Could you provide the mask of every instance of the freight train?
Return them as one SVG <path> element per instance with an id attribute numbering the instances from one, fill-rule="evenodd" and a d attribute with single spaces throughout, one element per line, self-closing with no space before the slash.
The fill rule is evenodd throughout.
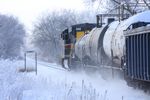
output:
<path id="1" fill-rule="evenodd" d="M 64 41 L 64 56 L 62 60 L 62 64 L 65 69 L 64 61 L 65 59 L 68 61 L 68 65 L 70 69 L 72 69 L 76 68 L 76 65 L 80 62 L 86 65 L 94 65 L 100 67 L 102 66 L 100 65 L 114 66 L 111 68 L 122 70 L 129 84 L 131 83 L 137 87 L 148 88 L 150 87 L 150 16 L 150 11 L 144 11 L 146 12 L 139 13 L 130 17 L 128 15 L 124 15 L 125 17 L 121 20 L 116 20 L 117 15 L 113 14 L 111 14 L 111 18 L 110 19 L 110 14 L 103 14 L 97 15 L 97 24 L 92 24 L 86 23 L 82 24 L 74 25 L 67 29 L 62 32 L 61 36 Z M 108 17 L 108 20 L 105 24 L 103 21 L 103 17 Z"/>

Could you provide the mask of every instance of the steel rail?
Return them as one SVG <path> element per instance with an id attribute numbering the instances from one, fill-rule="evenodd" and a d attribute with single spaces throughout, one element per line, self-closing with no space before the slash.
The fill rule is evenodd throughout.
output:
<path id="1" fill-rule="evenodd" d="M 49 65 L 48 65 L 38 62 L 38 64 L 43 65 L 45 66 L 43 67 L 47 67 L 59 70 L 63 71 L 67 71 L 68 70 L 69 72 L 69 69 L 64 70 L 66 69 L 62 69 L 57 67 L 53 67 Z"/>

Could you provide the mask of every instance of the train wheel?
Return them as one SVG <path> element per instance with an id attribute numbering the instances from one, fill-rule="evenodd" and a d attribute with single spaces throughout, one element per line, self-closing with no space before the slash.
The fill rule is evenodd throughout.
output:
<path id="1" fill-rule="evenodd" d="M 76 60 L 77 59 L 71 58 L 70 57 L 68 64 L 68 65 L 71 71 L 72 70 L 77 70 L 78 68 L 77 69 L 78 64 Z"/>

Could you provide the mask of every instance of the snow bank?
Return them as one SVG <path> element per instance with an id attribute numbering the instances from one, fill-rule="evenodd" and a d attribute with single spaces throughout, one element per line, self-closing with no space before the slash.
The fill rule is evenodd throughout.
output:
<path id="1" fill-rule="evenodd" d="M 41 62 L 38 63 L 38 75 L 35 75 L 35 72 L 27 73 L 20 73 L 19 74 L 18 69 L 23 67 L 25 62 L 17 60 L 15 61 L 5 60 L 0 60 L 0 99 L 3 100 L 149 100 L 150 96 L 149 96 L 141 91 L 140 90 L 136 90 L 132 88 L 127 86 L 125 81 L 120 79 L 103 79 L 100 74 L 97 73 L 93 74 L 87 74 L 83 72 L 79 72 L 77 73 L 60 70 L 49 68 L 52 67 L 56 67 L 60 68 L 60 66 L 56 64 L 53 64 Z M 29 60 L 30 62 L 27 67 L 30 66 L 30 67 L 34 65 L 34 64 L 33 60 Z M 51 67 L 46 67 L 49 66 Z"/>

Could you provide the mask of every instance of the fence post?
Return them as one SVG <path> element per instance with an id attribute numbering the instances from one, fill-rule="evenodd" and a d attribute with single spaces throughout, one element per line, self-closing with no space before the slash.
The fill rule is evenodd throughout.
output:
<path id="1" fill-rule="evenodd" d="M 36 72 L 36 76 L 37 74 L 37 53 L 35 51 L 35 62 Z"/>
<path id="2" fill-rule="evenodd" d="M 24 71 L 26 71 L 26 51 L 24 54 L 25 59 L 24 57 Z"/>

